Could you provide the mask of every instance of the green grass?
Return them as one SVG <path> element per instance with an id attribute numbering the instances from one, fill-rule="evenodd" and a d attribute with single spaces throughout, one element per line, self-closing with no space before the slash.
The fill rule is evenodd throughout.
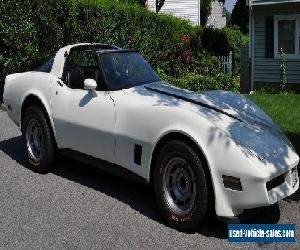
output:
<path id="1" fill-rule="evenodd" d="M 300 95 L 288 93 L 273 94 L 257 93 L 252 94 L 248 97 L 251 99 L 266 112 L 267 112 L 278 126 L 284 131 L 287 136 L 291 141 L 296 149 L 298 154 L 300 154 Z"/>

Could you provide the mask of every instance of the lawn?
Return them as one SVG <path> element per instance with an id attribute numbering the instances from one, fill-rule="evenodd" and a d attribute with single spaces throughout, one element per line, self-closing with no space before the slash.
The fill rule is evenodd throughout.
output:
<path id="1" fill-rule="evenodd" d="M 278 94 L 273 94 L 255 93 L 249 96 L 249 97 L 266 112 L 270 115 L 277 125 L 279 125 L 293 144 L 296 149 L 298 154 L 300 154 L 300 95 L 294 94 L 284 94 L 286 93 Z"/>

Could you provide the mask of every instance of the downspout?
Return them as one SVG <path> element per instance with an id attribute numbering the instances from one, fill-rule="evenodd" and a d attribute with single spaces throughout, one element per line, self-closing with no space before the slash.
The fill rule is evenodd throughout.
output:
<path id="1" fill-rule="evenodd" d="M 198 25 L 201 26 L 201 0 L 198 0 Z"/>
<path id="2" fill-rule="evenodd" d="M 249 55 L 251 58 L 251 74 L 250 78 L 251 84 L 251 94 L 254 90 L 254 49 L 255 45 L 254 30 L 254 17 L 253 8 L 250 4 L 249 9 L 249 23 L 251 28 L 250 30 L 251 34 L 250 47 L 251 49 Z"/>

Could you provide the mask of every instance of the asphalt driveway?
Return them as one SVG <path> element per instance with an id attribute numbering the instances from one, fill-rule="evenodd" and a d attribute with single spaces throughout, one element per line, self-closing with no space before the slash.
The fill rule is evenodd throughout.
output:
<path id="1" fill-rule="evenodd" d="M 297 248 L 297 244 L 268 244 L 267 245 L 227 243 L 227 225 L 216 220 L 206 221 L 197 232 L 188 234 L 176 231 L 165 225 L 158 214 L 151 189 L 141 184 L 132 182 L 120 177 L 117 177 L 89 166 L 69 160 L 63 160 L 52 172 L 43 175 L 35 173 L 26 168 L 23 145 L 20 134 L 17 128 L 8 118 L 5 112 L 0 111 L 0 249 L 20 248 L 24 249 L 47 248 L 76 248 L 83 249 L 92 248 L 145 249 L 154 248 L 223 249 L 242 248 L 240 249 L 261 247 L 270 248 Z M 288 199 L 265 209 L 246 222 L 249 223 L 295 223 L 298 229 L 297 236 L 299 240 L 300 220 L 300 190 Z"/>

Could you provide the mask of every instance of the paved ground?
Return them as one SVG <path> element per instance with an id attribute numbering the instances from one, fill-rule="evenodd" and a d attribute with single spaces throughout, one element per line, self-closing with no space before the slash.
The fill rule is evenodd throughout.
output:
<path id="1" fill-rule="evenodd" d="M 52 172 L 44 175 L 34 173 L 26 168 L 24 152 L 20 135 L 15 125 L 10 121 L 5 113 L 0 111 L 0 249 L 16 248 L 20 249 L 51 248 L 119 248 L 124 249 L 133 248 L 137 249 L 164 248 L 230 249 L 235 248 L 297 248 L 297 244 L 269 244 L 265 245 L 251 244 L 231 244 L 227 242 L 227 225 L 215 220 L 205 223 L 197 232 L 188 234 L 176 231 L 163 224 L 155 206 L 152 191 L 141 184 L 134 183 L 122 178 L 111 175 L 91 167 L 68 160 L 66 160 Z M 246 223 L 297 223 L 298 230 L 297 235 L 299 240 L 300 220 L 300 192 L 298 191 L 294 196 L 271 207 L 265 209 Z"/>

